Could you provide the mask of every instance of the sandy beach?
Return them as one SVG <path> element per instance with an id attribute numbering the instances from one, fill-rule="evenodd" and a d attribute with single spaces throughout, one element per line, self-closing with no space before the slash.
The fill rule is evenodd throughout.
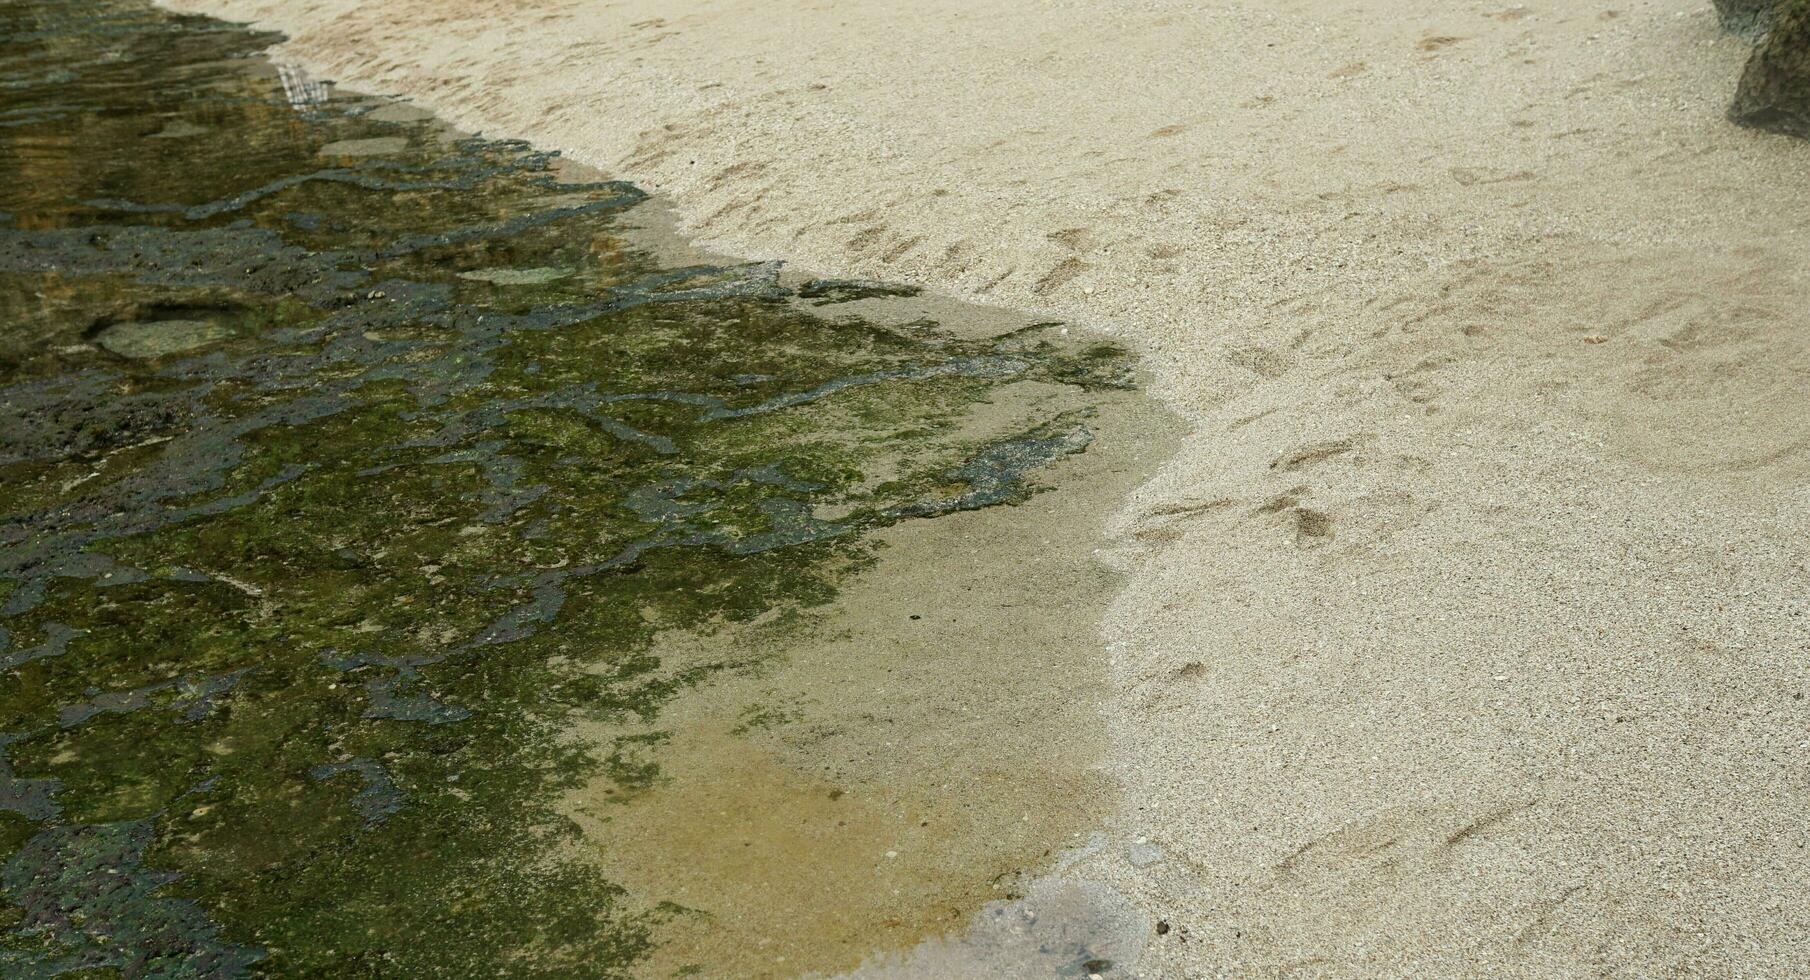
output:
<path id="1" fill-rule="evenodd" d="M 1749 45 L 1720 32 L 1708 0 L 1498 3 L 1374 0 L 1050 3 L 446 0 L 169 0 L 168 5 L 285 31 L 280 56 L 347 85 L 406 95 L 467 129 L 532 140 L 672 199 L 688 236 L 728 254 L 782 258 L 820 272 L 914 282 L 945 295 L 1047 315 L 1126 338 L 1146 353 L 1154 391 L 1190 421 L 1180 452 L 1107 523 L 1128 576 L 1097 641 L 1111 668 L 1112 799 L 1096 815 L 1110 843 L 1064 872 L 1115 889 L 1160 924 L 1138 967 L 1140 975 L 1796 975 L 1810 972 L 1810 266 L 1810 143 L 1734 128 L 1723 114 Z"/>

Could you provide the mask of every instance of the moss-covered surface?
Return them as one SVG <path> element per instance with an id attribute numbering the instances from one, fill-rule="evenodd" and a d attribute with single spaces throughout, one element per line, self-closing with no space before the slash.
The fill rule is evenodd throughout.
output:
<path id="1" fill-rule="evenodd" d="M 1810 139 L 1810 0 L 1779 0 L 1771 6 L 1758 31 L 1764 31 L 1743 72 L 1728 115 L 1740 124 Z"/>
<path id="2" fill-rule="evenodd" d="M 555 808 L 560 792 L 604 774 L 630 795 L 660 779 L 661 735 L 625 735 L 606 754 L 559 737 L 577 719 L 654 721 L 673 702 L 746 659 L 663 668 L 655 635 L 784 620 L 831 599 L 839 579 L 870 560 L 867 532 L 894 522 L 1021 500 L 1035 489 L 1027 474 L 1090 443 L 1084 412 L 1018 419 L 1011 437 L 976 444 L 963 425 L 1001 386 L 1033 379 L 1084 392 L 1124 384 L 1121 351 L 1058 346 L 1044 329 L 973 342 L 922 324 L 902 329 L 821 316 L 782 282 L 777 265 L 663 269 L 623 235 L 640 192 L 626 184 L 559 182 L 549 157 L 519 143 L 452 138 L 373 99 L 319 100 L 319 85 L 273 72 L 254 56 L 271 38 L 123 0 L 0 0 L 0 479 L 0 975 L 101 977 L 618 975 L 647 953 L 656 926 L 683 911 L 653 895 L 628 896 L 561 845 L 577 831 Z M 910 294 L 881 284 L 818 283 L 817 301 Z M 788 708 L 751 709 L 744 730 L 787 724 Z"/>

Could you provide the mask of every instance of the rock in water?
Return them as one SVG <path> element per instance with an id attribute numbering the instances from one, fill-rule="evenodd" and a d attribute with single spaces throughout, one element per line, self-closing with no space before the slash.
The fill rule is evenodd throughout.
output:
<path id="1" fill-rule="evenodd" d="M 1722 27 L 1727 31 L 1757 40 L 1770 29 L 1776 10 L 1780 5 L 1780 0 L 1714 0 Z"/>
<path id="2" fill-rule="evenodd" d="M 408 147 L 408 139 L 401 137 L 376 137 L 372 138 L 343 140 L 323 145 L 318 152 L 321 156 L 368 156 L 393 155 L 401 152 Z"/>
<path id="3" fill-rule="evenodd" d="M 1810 139 L 1810 0 L 1784 0 L 1777 4 L 1772 26 L 1746 65 L 1729 113 L 1731 119 L 1740 124 Z"/>
<path id="4" fill-rule="evenodd" d="M 535 267 L 531 268 L 489 268 L 457 273 L 459 278 L 504 286 L 515 285 L 536 285 L 554 281 L 571 276 L 573 270 L 556 267 Z"/>
<path id="5" fill-rule="evenodd" d="M 165 320 L 150 322 L 127 322 L 108 327 L 94 339 L 98 345 L 119 356 L 131 359 L 150 359 L 193 350 L 233 335 L 233 330 L 217 323 L 195 320 Z"/>

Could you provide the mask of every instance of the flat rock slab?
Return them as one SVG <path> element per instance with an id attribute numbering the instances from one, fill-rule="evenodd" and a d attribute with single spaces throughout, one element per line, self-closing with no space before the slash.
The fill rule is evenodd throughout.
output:
<path id="1" fill-rule="evenodd" d="M 232 336 L 233 330 L 215 322 L 199 320 L 164 320 L 160 321 L 120 323 L 106 328 L 94 340 L 99 346 L 119 356 L 131 359 L 151 359 L 194 350 Z"/>
<path id="2" fill-rule="evenodd" d="M 366 114 L 365 118 L 382 122 L 400 123 L 425 121 L 433 117 L 431 112 L 418 106 L 404 102 L 392 102 Z"/>
<path id="3" fill-rule="evenodd" d="M 562 279 L 572 275 L 572 270 L 558 267 L 535 267 L 533 268 L 491 268 L 475 270 L 459 273 L 459 278 L 468 280 L 485 282 L 496 285 L 535 285 Z"/>
<path id="4" fill-rule="evenodd" d="M 368 156 L 391 155 L 399 153 L 407 148 L 408 140 L 404 137 L 376 137 L 372 138 L 336 141 L 322 146 L 318 153 L 323 156 Z"/>
<path id="5" fill-rule="evenodd" d="M 168 123 L 158 132 L 150 134 L 149 138 L 172 139 L 184 138 L 206 134 L 212 130 L 208 127 L 196 124 L 183 120 L 175 120 Z"/>

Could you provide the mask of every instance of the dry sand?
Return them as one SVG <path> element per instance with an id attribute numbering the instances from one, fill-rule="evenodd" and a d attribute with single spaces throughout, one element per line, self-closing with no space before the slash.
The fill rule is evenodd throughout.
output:
<path id="1" fill-rule="evenodd" d="M 1116 521 L 1132 576 L 1105 627 L 1118 693 L 1110 717 L 1123 796 L 1107 848 L 1069 872 L 1112 884 L 1170 927 L 1144 954 L 1143 974 L 1805 975 L 1810 955 L 1810 144 L 1737 130 L 1721 118 L 1746 46 L 1718 34 L 1708 0 L 1500 3 L 1429 0 L 795 3 L 748 0 L 175 0 L 175 6 L 275 25 L 295 36 L 287 55 L 345 83 L 411 95 L 467 127 L 532 139 L 674 197 L 691 232 L 713 246 L 840 273 L 917 281 L 962 297 L 1042 311 L 1135 337 L 1150 349 L 1158 390 L 1194 422 L 1182 452 Z"/>

